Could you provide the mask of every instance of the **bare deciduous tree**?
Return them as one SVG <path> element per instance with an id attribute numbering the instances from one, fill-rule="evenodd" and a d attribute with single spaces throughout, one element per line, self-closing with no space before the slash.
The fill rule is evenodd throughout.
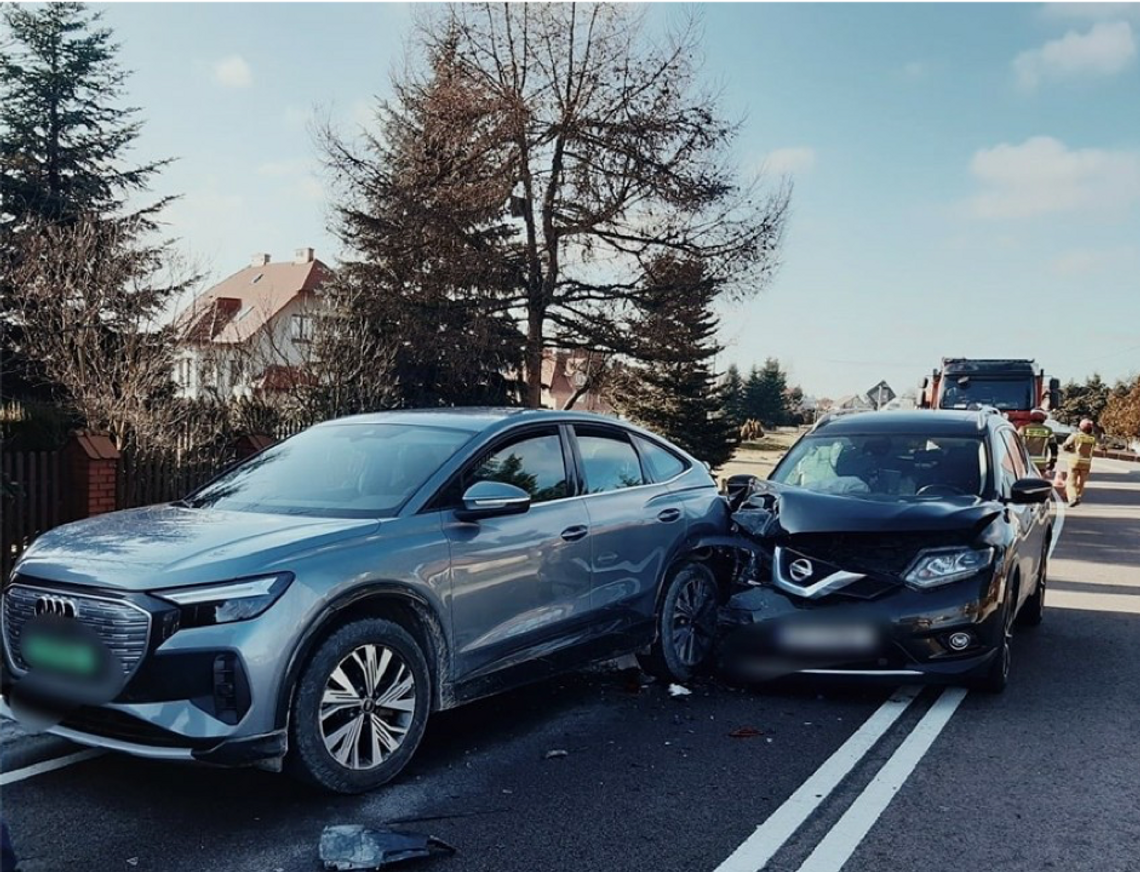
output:
<path id="1" fill-rule="evenodd" d="M 11 316 L 21 327 L 23 353 L 39 364 L 45 377 L 64 390 L 68 402 L 90 427 L 108 432 L 121 449 L 132 443 L 155 447 L 168 441 L 175 412 L 170 400 L 174 344 L 172 330 L 160 324 L 161 303 L 196 280 L 192 270 L 172 256 L 169 250 L 139 243 L 137 231 L 120 221 L 110 222 L 95 218 L 80 218 L 66 226 L 42 224 L 26 234 L 24 256 L 10 276 L 14 306 Z"/>
<path id="2" fill-rule="evenodd" d="M 727 157 L 737 126 L 723 119 L 715 96 L 699 88 L 699 30 L 695 21 L 661 42 L 651 38 L 638 11 L 608 4 L 456 4 L 426 18 L 418 33 L 429 63 L 395 82 L 396 101 L 380 107 L 381 130 L 362 157 L 333 136 L 325 140 L 331 165 L 356 195 L 344 213 L 343 236 L 351 242 L 382 226 L 391 246 L 403 230 L 383 206 L 398 202 L 419 215 L 418 226 L 432 227 L 432 258 L 494 280 L 497 293 L 482 296 L 484 306 L 516 316 L 524 333 L 525 401 L 539 406 L 543 350 L 551 346 L 632 355 L 625 324 L 646 289 L 642 277 L 648 264 L 665 255 L 702 262 L 721 294 L 740 298 L 760 290 L 775 271 L 790 195 L 786 182 L 765 191 L 757 180 L 743 185 Z M 447 161 L 420 161 L 416 174 L 395 158 L 406 153 L 411 141 L 428 157 L 439 153 L 426 146 L 444 144 Z M 462 111 L 438 97 L 443 83 L 446 93 L 463 96 Z M 448 267 L 434 266 L 435 274 L 448 275 Z"/>

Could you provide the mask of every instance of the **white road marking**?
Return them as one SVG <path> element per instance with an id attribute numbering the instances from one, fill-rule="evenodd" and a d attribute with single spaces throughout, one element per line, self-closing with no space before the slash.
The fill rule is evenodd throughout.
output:
<path id="1" fill-rule="evenodd" d="M 88 749 L 68 755 L 40 762 L 29 766 L 6 772 L 0 773 L 0 786 L 8 785 L 100 756 L 106 752 L 100 749 Z"/>
<path id="2" fill-rule="evenodd" d="M 968 692 L 963 688 L 950 688 L 945 690 L 882 768 L 800 867 L 798 872 L 839 872 L 900 789 L 947 724 Z"/>
<path id="3" fill-rule="evenodd" d="M 744 842 L 714 872 L 759 872 L 766 864 L 899 718 L 920 692 L 916 686 L 897 689 L 846 742 L 837 750 Z"/>

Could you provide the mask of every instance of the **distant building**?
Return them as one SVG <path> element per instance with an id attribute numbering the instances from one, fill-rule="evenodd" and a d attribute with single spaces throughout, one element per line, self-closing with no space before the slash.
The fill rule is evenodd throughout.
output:
<path id="1" fill-rule="evenodd" d="M 230 396 L 286 389 L 305 377 L 303 366 L 314 329 L 312 313 L 320 286 L 333 274 L 329 268 L 314 256 L 313 248 L 298 249 L 293 261 L 272 263 L 269 254 L 255 254 L 249 265 L 197 297 L 175 321 L 181 332 L 180 347 L 176 358 L 174 377 L 180 394 L 185 397 Z"/>
<path id="2" fill-rule="evenodd" d="M 548 408 L 559 410 L 566 408 L 566 404 L 578 394 L 573 406 L 574 411 L 585 411 L 612 415 L 616 412 L 604 397 L 591 390 L 581 391 L 587 382 L 590 369 L 602 365 L 597 356 L 585 351 L 560 351 L 548 350 L 544 352 L 542 366 L 542 405 Z"/>
<path id="3" fill-rule="evenodd" d="M 857 394 L 853 394 L 836 399 L 832 406 L 832 410 L 850 411 L 855 410 L 863 411 L 873 409 L 872 405 L 865 396 Z"/>

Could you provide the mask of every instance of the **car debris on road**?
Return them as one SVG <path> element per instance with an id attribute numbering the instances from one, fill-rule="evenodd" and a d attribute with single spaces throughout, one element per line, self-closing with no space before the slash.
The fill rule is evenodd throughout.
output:
<path id="1" fill-rule="evenodd" d="M 379 869 L 407 861 L 441 855 L 455 855 L 456 849 L 436 837 L 412 832 L 392 830 L 385 828 L 370 828 L 360 825 L 330 825 L 321 834 L 319 853 L 324 868 L 341 872 L 362 872 Z"/>

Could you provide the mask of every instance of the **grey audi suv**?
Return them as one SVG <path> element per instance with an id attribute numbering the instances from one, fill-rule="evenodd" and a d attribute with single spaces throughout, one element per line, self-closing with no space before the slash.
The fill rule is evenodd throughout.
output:
<path id="1" fill-rule="evenodd" d="M 22 557 L 4 591 L 4 711 L 23 719 L 43 718 L 51 732 L 82 743 L 150 757 L 284 768 L 327 789 L 346 793 L 370 790 L 396 775 L 414 753 L 430 714 L 583 663 L 636 651 L 648 670 L 685 680 L 711 653 L 720 601 L 714 551 L 703 544 L 728 528 L 727 507 L 705 465 L 650 433 L 601 416 L 546 411 L 473 409 L 379 413 L 326 422 L 270 447 L 179 502 L 114 513 L 59 527 L 41 536 Z"/>

